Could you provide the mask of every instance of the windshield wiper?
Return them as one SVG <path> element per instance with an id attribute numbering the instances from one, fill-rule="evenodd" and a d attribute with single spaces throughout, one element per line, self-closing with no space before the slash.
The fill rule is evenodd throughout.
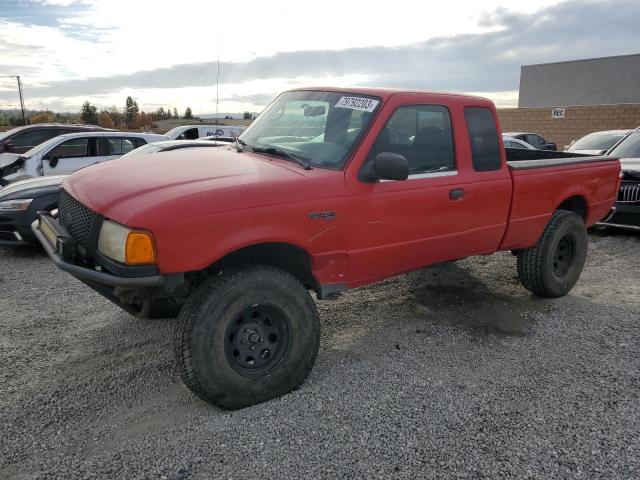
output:
<path id="1" fill-rule="evenodd" d="M 251 147 L 253 152 L 262 153 L 266 153 L 272 155 L 276 155 L 288 158 L 304 168 L 306 170 L 311 170 L 312 168 L 310 164 L 306 160 L 287 151 L 277 147 L 272 146 L 268 147 Z"/>

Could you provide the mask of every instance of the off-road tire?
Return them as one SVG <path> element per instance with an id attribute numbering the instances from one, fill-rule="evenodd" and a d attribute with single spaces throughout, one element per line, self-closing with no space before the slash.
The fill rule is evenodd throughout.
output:
<path id="1" fill-rule="evenodd" d="M 306 288 L 292 275 L 275 267 L 254 265 L 226 271 L 205 281 L 187 300 L 181 311 L 176 328 L 174 342 L 175 357 L 183 381 L 194 394 L 206 401 L 225 409 L 239 409 L 280 396 L 298 388 L 304 381 L 312 369 L 319 348 L 320 332 L 319 318 L 315 305 Z M 252 376 L 241 370 L 240 361 L 231 357 L 229 329 L 240 328 L 246 311 L 255 308 L 273 309 L 283 322 L 288 322 L 286 344 L 280 351 L 282 358 L 268 371 L 258 376 Z M 264 324 L 270 320 L 265 317 Z"/>
<path id="2" fill-rule="evenodd" d="M 586 228 L 582 218 L 573 212 L 564 210 L 557 210 L 552 216 L 536 246 L 520 251 L 517 256 L 517 268 L 519 280 L 526 289 L 541 297 L 554 298 L 565 295 L 571 290 L 578 280 L 586 260 L 588 240 Z M 565 252 L 571 249 L 571 257 L 563 257 L 563 245 Z M 563 262 L 567 263 L 563 269 L 558 266 Z"/>

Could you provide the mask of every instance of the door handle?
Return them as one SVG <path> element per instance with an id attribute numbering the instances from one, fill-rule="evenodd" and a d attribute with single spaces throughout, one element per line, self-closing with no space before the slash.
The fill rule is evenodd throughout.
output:
<path id="1" fill-rule="evenodd" d="M 464 190 L 462 189 L 451 189 L 449 193 L 449 199 L 452 200 L 457 200 L 461 199 L 464 195 Z"/>

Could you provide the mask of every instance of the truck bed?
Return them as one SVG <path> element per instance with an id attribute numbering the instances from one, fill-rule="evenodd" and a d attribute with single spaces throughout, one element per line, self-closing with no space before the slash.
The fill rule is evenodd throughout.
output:
<path id="1" fill-rule="evenodd" d="M 500 248 L 515 250 L 532 246 L 539 239 L 553 212 L 558 209 L 568 209 L 579 213 L 587 226 L 591 226 L 607 215 L 617 196 L 620 168 L 619 159 L 608 156 L 593 156 L 568 152 L 561 152 L 537 150 L 505 149 L 509 169 L 513 182 L 513 191 L 508 228 Z"/>
<path id="2" fill-rule="evenodd" d="M 507 162 L 510 169 L 517 170 L 569 165 L 595 162 L 618 161 L 618 158 L 604 155 L 597 156 L 582 154 L 571 152 L 561 152 L 545 150 L 530 150 L 509 148 L 505 148 Z"/>

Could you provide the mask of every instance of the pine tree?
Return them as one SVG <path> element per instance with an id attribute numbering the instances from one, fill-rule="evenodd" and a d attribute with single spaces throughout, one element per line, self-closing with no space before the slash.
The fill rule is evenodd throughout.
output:
<path id="1" fill-rule="evenodd" d="M 98 123 L 97 106 L 93 105 L 88 101 L 85 101 L 82 107 L 80 116 L 83 123 L 97 125 Z"/>
<path id="2" fill-rule="evenodd" d="M 174 119 L 178 119 L 180 118 L 176 107 L 174 107 L 173 110 L 173 117 Z"/>
<path id="3" fill-rule="evenodd" d="M 133 100 L 131 96 L 127 96 L 124 112 L 125 120 L 128 125 L 133 125 L 138 115 L 139 109 L 136 101 Z"/>
<path id="4" fill-rule="evenodd" d="M 187 120 L 193 119 L 192 111 L 190 107 L 187 107 L 184 114 L 184 119 Z"/>

